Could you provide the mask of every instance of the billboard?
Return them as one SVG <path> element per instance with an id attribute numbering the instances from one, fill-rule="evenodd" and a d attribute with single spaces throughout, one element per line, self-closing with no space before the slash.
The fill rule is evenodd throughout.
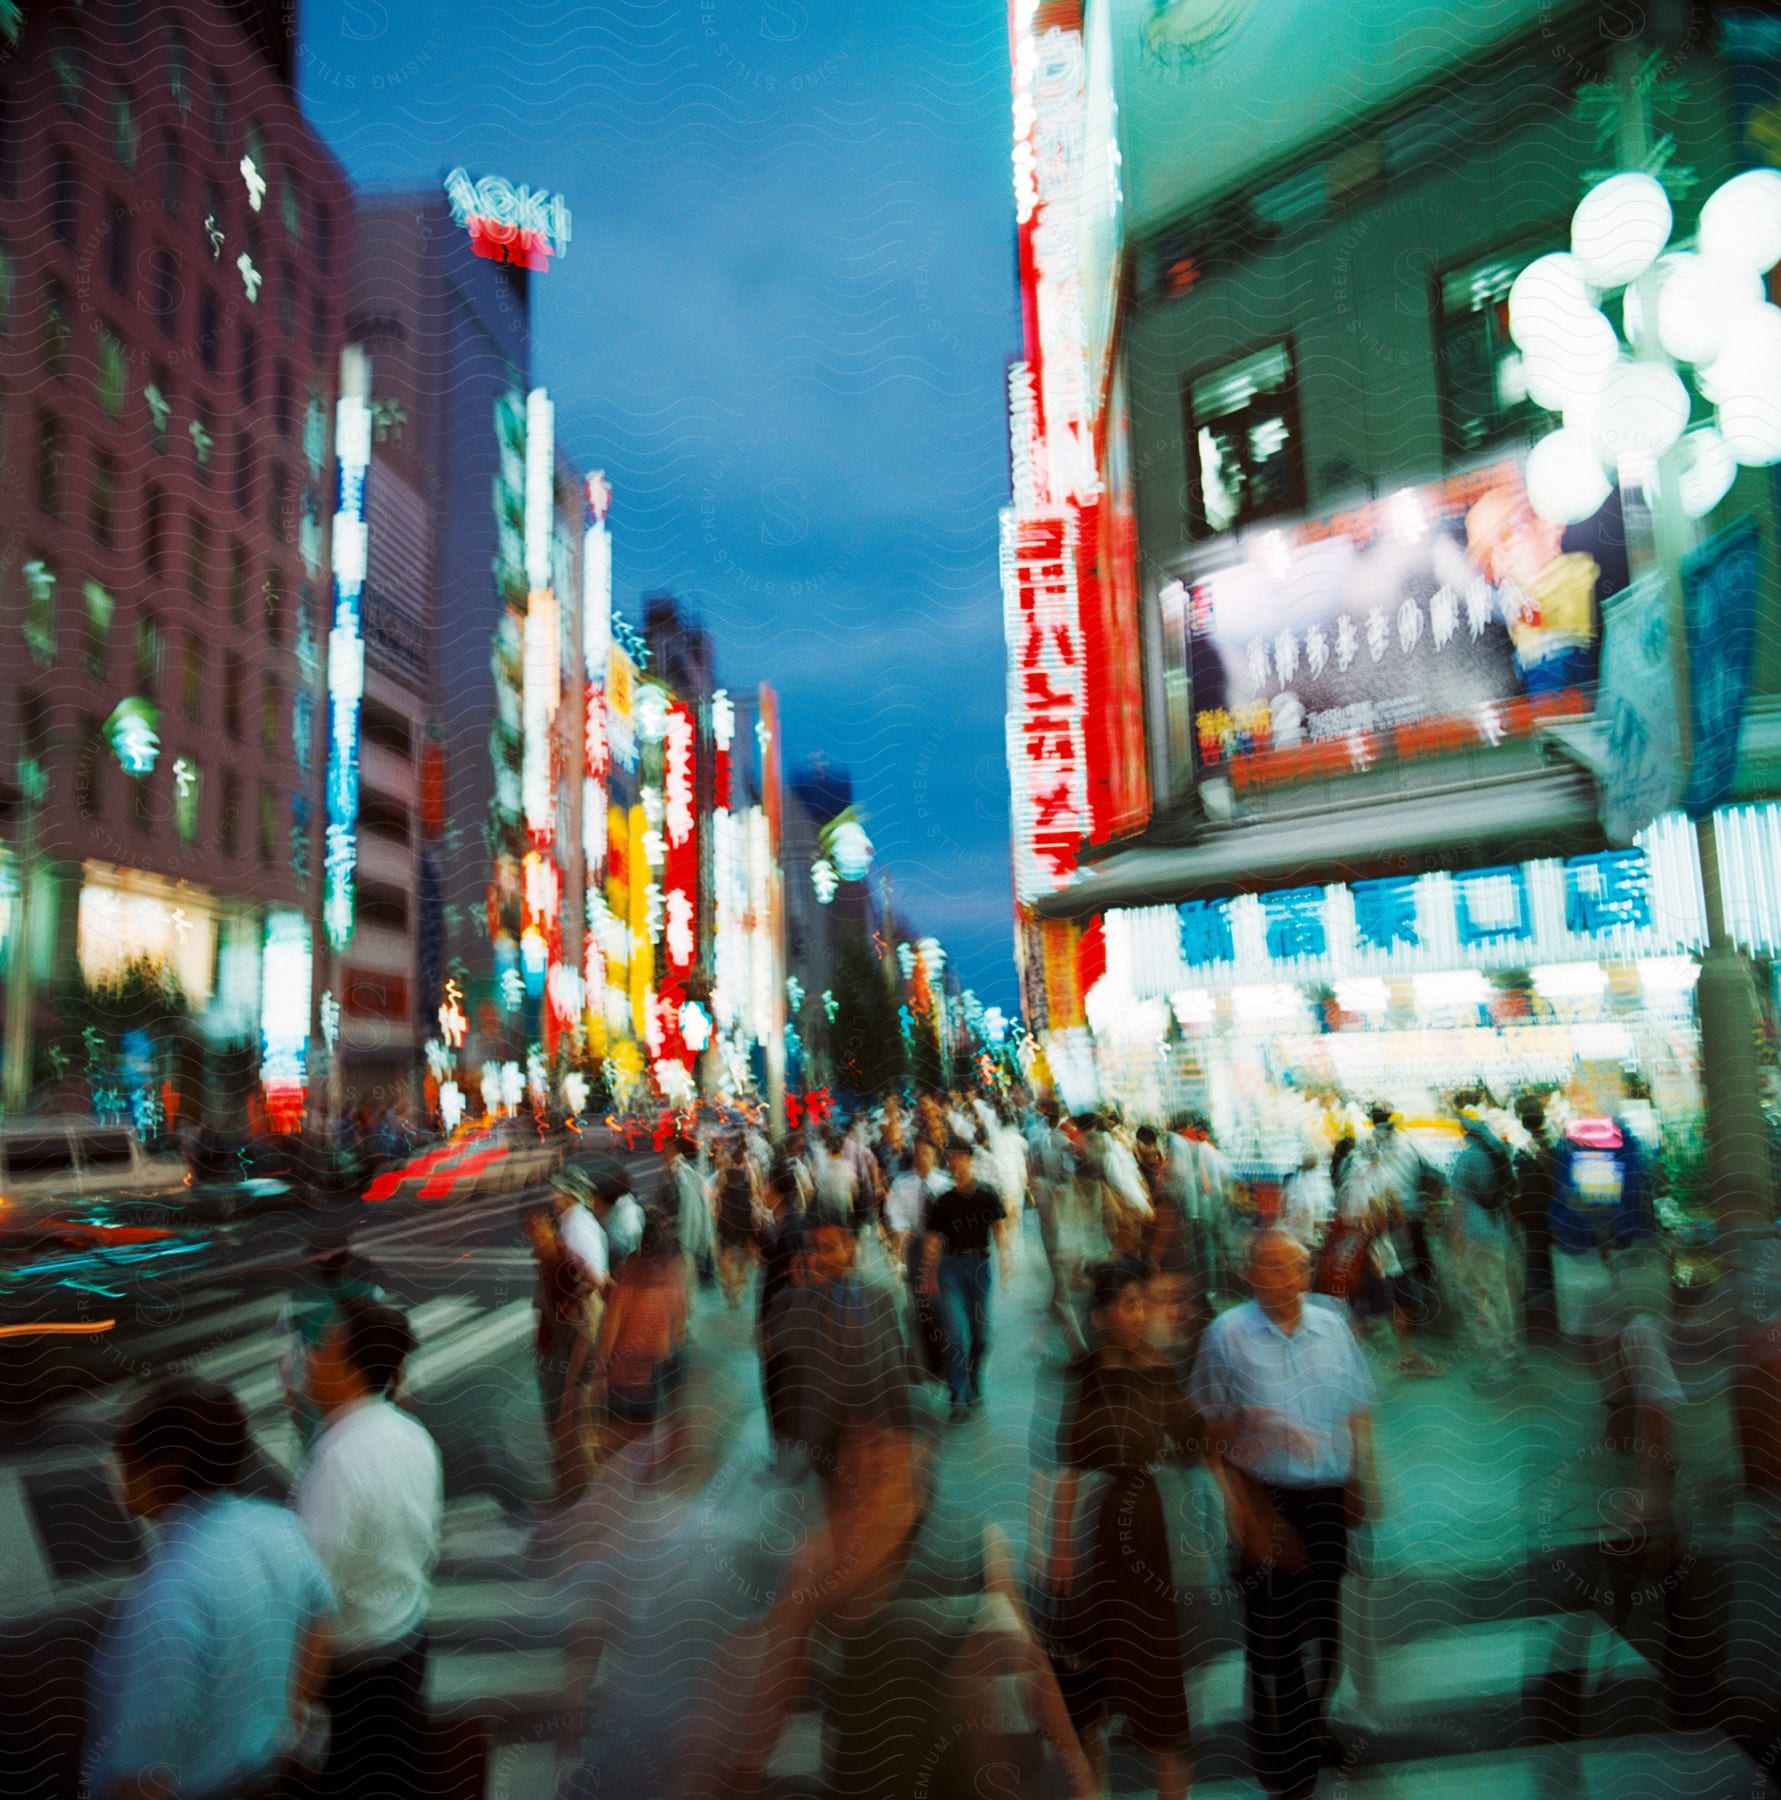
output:
<path id="1" fill-rule="evenodd" d="M 1228 772 L 1240 788 L 1500 742 L 1529 731 L 1539 719 L 1589 711 L 1598 675 L 1601 603 L 1628 580 L 1624 533 L 1617 499 L 1581 525 L 1559 528 L 1532 512 L 1518 461 L 1505 460 L 1426 486 L 1406 489 L 1328 517 L 1247 528 L 1208 545 L 1165 601 L 1185 614 L 1195 760 L 1203 771 Z"/>

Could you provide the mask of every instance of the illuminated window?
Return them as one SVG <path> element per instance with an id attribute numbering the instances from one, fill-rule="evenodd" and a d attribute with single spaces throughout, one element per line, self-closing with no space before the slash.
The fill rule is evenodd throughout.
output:
<path id="1" fill-rule="evenodd" d="M 126 89 L 120 86 L 114 90 L 112 116 L 112 148 L 119 162 L 131 173 L 135 172 L 140 145 L 140 131 L 131 97 Z"/>
<path id="2" fill-rule="evenodd" d="M 114 547 L 117 506 L 118 468 L 116 460 L 109 452 L 98 450 L 94 457 L 91 497 L 91 525 L 96 542 L 108 549 Z"/>
<path id="3" fill-rule="evenodd" d="M 1189 533 L 1197 538 L 1221 534 L 1266 516 L 1301 509 L 1306 501 L 1296 381 L 1289 347 L 1273 345 L 1193 379 L 1183 389 L 1188 444 Z"/>
<path id="4" fill-rule="evenodd" d="M 68 290 L 60 280 L 51 278 L 46 287 L 42 345 L 44 370 L 53 376 L 64 377 L 68 373 L 72 335 L 72 314 Z"/>
<path id="5" fill-rule="evenodd" d="M 129 373 L 124 348 L 117 336 L 105 325 L 97 327 L 95 342 L 95 378 L 97 394 L 101 407 L 112 418 L 122 417 L 128 388 Z"/>
<path id="6" fill-rule="evenodd" d="M 114 199 L 109 210 L 109 228 L 106 243 L 107 280 L 113 292 L 132 297 L 131 222 L 126 208 Z"/>
<path id="7" fill-rule="evenodd" d="M 135 637 L 135 683 L 138 691 L 148 697 L 156 697 L 159 688 L 164 652 L 163 631 L 159 620 L 153 613 L 145 612 L 138 616 Z"/>
<path id="8" fill-rule="evenodd" d="M 53 661 L 56 648 L 56 632 L 55 575 L 43 557 L 33 557 L 24 560 L 21 571 L 24 590 L 23 635 L 27 647 L 36 659 L 43 662 Z"/>
<path id="9" fill-rule="evenodd" d="M 50 516 L 57 513 L 60 501 L 62 447 L 59 423 L 49 413 L 40 413 L 33 467 L 33 488 L 37 508 Z"/>
<path id="10" fill-rule="evenodd" d="M 199 831 L 201 812 L 201 771 L 190 758 L 182 756 L 175 759 L 172 768 L 174 787 L 174 816 L 176 832 L 180 841 L 189 844 L 195 842 Z"/>
<path id="11" fill-rule="evenodd" d="M 1546 414 L 1527 394 L 1523 359 L 1508 334 L 1508 292 L 1516 276 L 1546 245 L 1530 240 L 1522 247 L 1509 249 L 1442 274 L 1438 283 L 1436 320 L 1445 449 L 1450 460 L 1465 460 L 1487 446 L 1539 430 Z"/>
<path id="12" fill-rule="evenodd" d="M 287 174 L 281 182 L 280 211 L 284 230 L 293 243 L 301 243 L 303 234 L 301 195 L 295 180 Z"/>
<path id="13" fill-rule="evenodd" d="M 101 584 L 89 580 L 83 584 L 83 627 L 82 654 L 88 670 L 102 679 L 106 673 L 108 644 L 115 605 L 113 598 Z"/>
<path id="14" fill-rule="evenodd" d="M 227 594 L 230 623 L 236 626 L 245 626 L 247 619 L 247 595 L 248 567 L 246 554 L 238 544 L 230 549 L 228 568 Z"/>
<path id="15" fill-rule="evenodd" d="M 257 859 L 262 866 L 270 866 L 274 860 L 278 810 L 276 790 L 262 783 L 257 793 L 256 845 Z"/>
<path id="16" fill-rule="evenodd" d="M 200 716 L 203 700 L 203 653 L 201 641 L 196 633 L 188 633 L 183 644 L 180 675 L 182 711 L 188 719 L 195 720 Z"/>
<path id="17" fill-rule="evenodd" d="M 219 823 L 219 845 L 226 855 L 234 856 L 238 851 L 240 820 L 240 780 L 233 770 L 224 770 L 221 779 L 221 801 Z"/>
<path id="18" fill-rule="evenodd" d="M 194 598 L 203 602 L 207 597 L 209 555 L 208 532 L 204 520 L 195 515 L 191 520 L 187 546 L 187 589 Z"/>
<path id="19" fill-rule="evenodd" d="M 283 697 L 281 688 L 275 679 L 269 676 L 264 679 L 261 691 L 260 720 L 260 747 L 267 755 L 276 756 L 280 752 L 283 723 Z"/>
<path id="20" fill-rule="evenodd" d="M 223 730 L 234 740 L 241 737 L 241 722 L 242 665 L 239 658 L 232 653 L 225 655 L 224 664 L 222 711 Z"/>
<path id="21" fill-rule="evenodd" d="M 79 176 L 73 159 L 68 153 L 59 151 L 53 159 L 48 192 L 48 211 L 51 230 L 55 239 L 70 250 L 75 247 L 78 234 L 79 214 Z"/>

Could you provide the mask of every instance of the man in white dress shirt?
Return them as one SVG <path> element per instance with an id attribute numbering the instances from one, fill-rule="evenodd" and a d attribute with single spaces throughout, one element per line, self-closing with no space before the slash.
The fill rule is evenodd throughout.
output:
<path id="1" fill-rule="evenodd" d="M 299 1476 L 293 1502 L 304 1532 L 333 1587 L 339 1609 L 333 1669 L 321 1697 L 331 1717 L 332 1743 L 319 1792 L 343 1800 L 386 1800 L 427 1790 L 416 1764 L 422 1761 L 431 1581 L 439 1556 L 443 1500 L 442 1464 L 437 1446 L 422 1424 L 392 1402 L 415 1339 L 406 1318 L 392 1307 L 357 1299 L 348 1304 L 311 1359 L 311 1392 L 326 1421 Z"/>

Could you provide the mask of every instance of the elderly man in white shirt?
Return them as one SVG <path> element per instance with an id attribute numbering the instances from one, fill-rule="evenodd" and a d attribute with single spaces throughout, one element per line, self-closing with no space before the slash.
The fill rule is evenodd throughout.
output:
<path id="1" fill-rule="evenodd" d="M 326 1421 L 298 1478 L 292 1501 L 300 1523 L 337 1596 L 336 1661 L 321 1697 L 331 1716 L 332 1742 L 319 1793 L 344 1800 L 417 1794 L 417 1766 L 423 1739 L 431 1584 L 439 1555 L 443 1507 L 442 1464 L 438 1448 L 424 1426 L 392 1401 L 415 1339 L 404 1315 L 385 1304 L 351 1300 L 311 1358 L 310 1387 Z"/>

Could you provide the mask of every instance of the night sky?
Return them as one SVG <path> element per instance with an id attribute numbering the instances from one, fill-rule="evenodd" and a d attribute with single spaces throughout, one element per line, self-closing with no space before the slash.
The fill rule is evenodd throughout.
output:
<path id="1" fill-rule="evenodd" d="M 565 194 L 575 217 L 570 253 L 534 284 L 533 376 L 554 392 L 560 437 L 580 467 L 604 467 L 614 486 L 615 600 L 636 621 L 644 591 L 672 590 L 713 630 L 722 678 L 739 686 L 770 679 L 784 699 L 787 765 L 818 749 L 848 767 L 899 909 L 946 941 L 962 977 L 987 1002 L 1014 1009 L 996 513 L 1007 497 L 1004 366 L 1018 349 L 1005 7 L 996 0 L 677 0 L 460 8 L 403 0 L 303 0 L 299 78 L 304 109 L 361 187 L 423 187 L 455 164 Z"/>

